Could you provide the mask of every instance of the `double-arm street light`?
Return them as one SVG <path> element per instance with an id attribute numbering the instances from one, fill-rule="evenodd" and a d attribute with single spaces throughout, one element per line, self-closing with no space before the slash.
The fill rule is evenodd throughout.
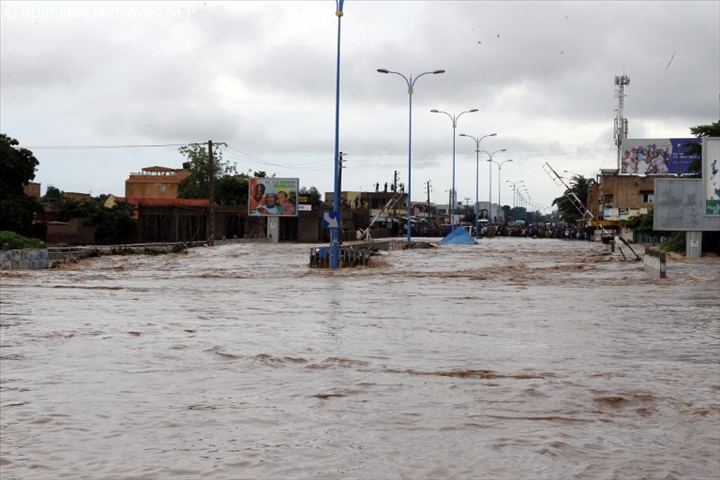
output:
<path id="1" fill-rule="evenodd" d="M 476 238 L 480 237 L 479 236 L 479 151 L 480 153 L 479 146 L 482 139 L 487 137 L 496 136 L 496 132 L 491 134 L 479 137 L 476 137 L 464 134 L 459 134 L 459 136 L 469 138 L 475 141 L 476 147 L 475 149 L 476 153 L 476 187 L 475 210 L 475 230 Z"/>
<path id="2" fill-rule="evenodd" d="M 452 120 L 453 134 L 453 146 L 452 169 L 452 189 L 455 194 L 455 174 L 456 170 L 455 166 L 456 162 L 456 133 L 457 121 L 464 113 L 473 113 L 478 111 L 478 109 L 473 109 L 462 112 L 456 115 L 451 115 L 450 113 L 433 109 L 430 113 L 441 113 L 446 115 Z M 455 221 L 455 207 L 456 199 L 453 198 L 451 209 L 451 232 L 454 231 Z"/>
<path id="3" fill-rule="evenodd" d="M 511 162 L 514 160 L 512 159 L 508 159 L 501 162 L 494 161 L 492 162 L 499 166 L 498 167 L 499 171 L 498 172 L 498 204 L 497 206 L 500 212 L 502 212 L 501 197 L 501 168 L 504 163 Z"/>
<path id="4" fill-rule="evenodd" d="M 506 149 L 500 149 L 502 150 L 497 150 L 491 153 L 485 151 L 481 151 L 487 155 L 488 155 L 489 171 L 489 189 L 488 214 L 490 215 L 492 200 L 492 166 L 493 158 L 496 153 L 502 152 L 506 152 Z"/>
<path id="5" fill-rule="evenodd" d="M 410 220 L 411 214 L 411 185 L 412 143 L 412 95 L 415 82 L 422 76 L 428 74 L 441 74 L 445 72 L 445 70 L 437 70 L 424 72 L 413 79 L 412 74 L 408 77 L 398 72 L 392 71 L 385 69 L 377 69 L 378 73 L 391 74 L 396 74 L 404 79 L 408 87 L 409 103 L 409 119 L 408 152 L 408 161 L 407 204 L 407 243 L 410 244 L 411 240 L 411 224 Z"/>

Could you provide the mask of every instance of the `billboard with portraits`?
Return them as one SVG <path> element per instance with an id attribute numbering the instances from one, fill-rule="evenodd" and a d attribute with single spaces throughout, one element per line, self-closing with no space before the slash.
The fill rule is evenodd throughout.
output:
<path id="1" fill-rule="evenodd" d="M 689 173 L 689 165 L 694 161 L 701 160 L 698 156 L 689 154 L 689 145 L 700 142 L 700 138 L 668 138 L 666 139 L 624 139 L 622 143 L 620 167 L 620 173 L 630 175 L 652 175 L 685 174 Z"/>
<path id="2" fill-rule="evenodd" d="M 250 177 L 249 182 L 248 207 L 250 216 L 297 216 L 298 208 L 298 191 L 299 179 L 295 178 L 288 178 Z"/>

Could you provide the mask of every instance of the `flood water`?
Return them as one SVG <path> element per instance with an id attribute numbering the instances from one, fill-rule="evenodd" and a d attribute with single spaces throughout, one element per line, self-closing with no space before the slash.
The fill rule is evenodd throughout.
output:
<path id="1" fill-rule="evenodd" d="M 336 270 L 308 269 L 310 244 L 240 244 L 191 249 L 179 255 L 98 257 L 52 270 L 4 272 L 0 281 L 0 479 L 14 479 L 551 479 L 720 479 L 720 260 L 669 258 L 666 279 L 651 279 L 640 262 L 627 261 L 598 242 L 504 237 L 463 245 L 381 252 L 369 267 Z"/>

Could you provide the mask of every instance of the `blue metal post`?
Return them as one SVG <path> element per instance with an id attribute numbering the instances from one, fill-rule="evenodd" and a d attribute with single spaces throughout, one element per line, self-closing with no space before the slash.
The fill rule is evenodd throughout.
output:
<path id="1" fill-rule="evenodd" d="M 446 115 L 451 119 L 453 128 L 453 146 L 452 169 L 451 211 L 451 232 L 454 231 L 455 221 L 455 212 L 456 196 L 455 181 L 456 173 L 455 175 L 456 167 L 455 169 L 456 161 L 456 133 L 457 121 L 464 113 L 473 113 L 478 111 L 478 109 L 473 109 L 459 113 L 461 114 L 452 115 L 447 112 L 433 109 L 430 113 L 442 113 Z"/>
<path id="2" fill-rule="evenodd" d="M 344 0 L 336 0 L 336 15 L 338 19 L 336 77 L 336 101 L 335 124 L 335 141 L 334 164 L 334 180 L 333 209 L 335 212 L 339 212 L 340 204 L 339 199 L 340 195 L 339 174 L 340 170 L 339 159 L 339 120 L 340 98 L 340 57 L 341 35 L 341 17 L 344 15 L 342 11 Z M 339 226 L 331 229 L 331 268 L 336 270 L 339 266 Z"/>
<path id="3" fill-rule="evenodd" d="M 407 206 L 407 243 L 411 244 L 411 225 L 410 221 L 411 215 L 411 186 L 412 144 L 412 97 L 414 84 L 421 76 L 432 73 L 433 74 L 440 74 L 446 72 L 443 70 L 438 70 L 425 72 L 419 75 L 413 80 L 411 74 L 409 78 L 399 72 L 391 71 L 384 69 L 377 69 L 378 72 L 388 74 L 390 73 L 398 75 L 404 79 L 408 87 L 409 101 L 409 124 L 408 147 L 408 183 Z"/>
<path id="4" fill-rule="evenodd" d="M 476 141 L 476 187 L 475 210 L 475 230 L 476 238 L 479 238 L 479 141 Z"/>
<path id="5" fill-rule="evenodd" d="M 412 97 L 414 81 L 412 81 L 412 76 L 410 76 L 410 81 L 406 80 L 408 83 L 409 105 L 409 124 L 408 147 L 408 194 L 406 202 L 407 222 L 406 226 L 407 228 L 407 244 L 410 245 L 411 241 L 411 187 L 412 183 L 411 179 L 412 137 Z"/>

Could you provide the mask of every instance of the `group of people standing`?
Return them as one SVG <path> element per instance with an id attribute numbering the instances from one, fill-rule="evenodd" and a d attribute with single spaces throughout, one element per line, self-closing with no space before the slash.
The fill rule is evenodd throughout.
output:
<path id="1" fill-rule="evenodd" d="M 389 185 L 392 192 L 395 192 L 399 190 L 402 193 L 404 193 L 405 189 L 404 183 L 400 183 L 398 184 L 393 183 Z M 379 192 L 380 188 L 380 184 L 376 182 L 375 186 L 376 190 L 374 191 Z M 387 181 L 384 185 L 384 192 L 387 193 L 388 191 L 388 185 Z"/>
<path id="2" fill-rule="evenodd" d="M 669 164 L 671 160 L 670 148 L 658 148 L 656 144 L 650 144 L 644 147 L 635 147 L 629 150 L 625 150 L 622 159 L 622 173 L 631 174 L 665 174 L 669 172 Z"/>

